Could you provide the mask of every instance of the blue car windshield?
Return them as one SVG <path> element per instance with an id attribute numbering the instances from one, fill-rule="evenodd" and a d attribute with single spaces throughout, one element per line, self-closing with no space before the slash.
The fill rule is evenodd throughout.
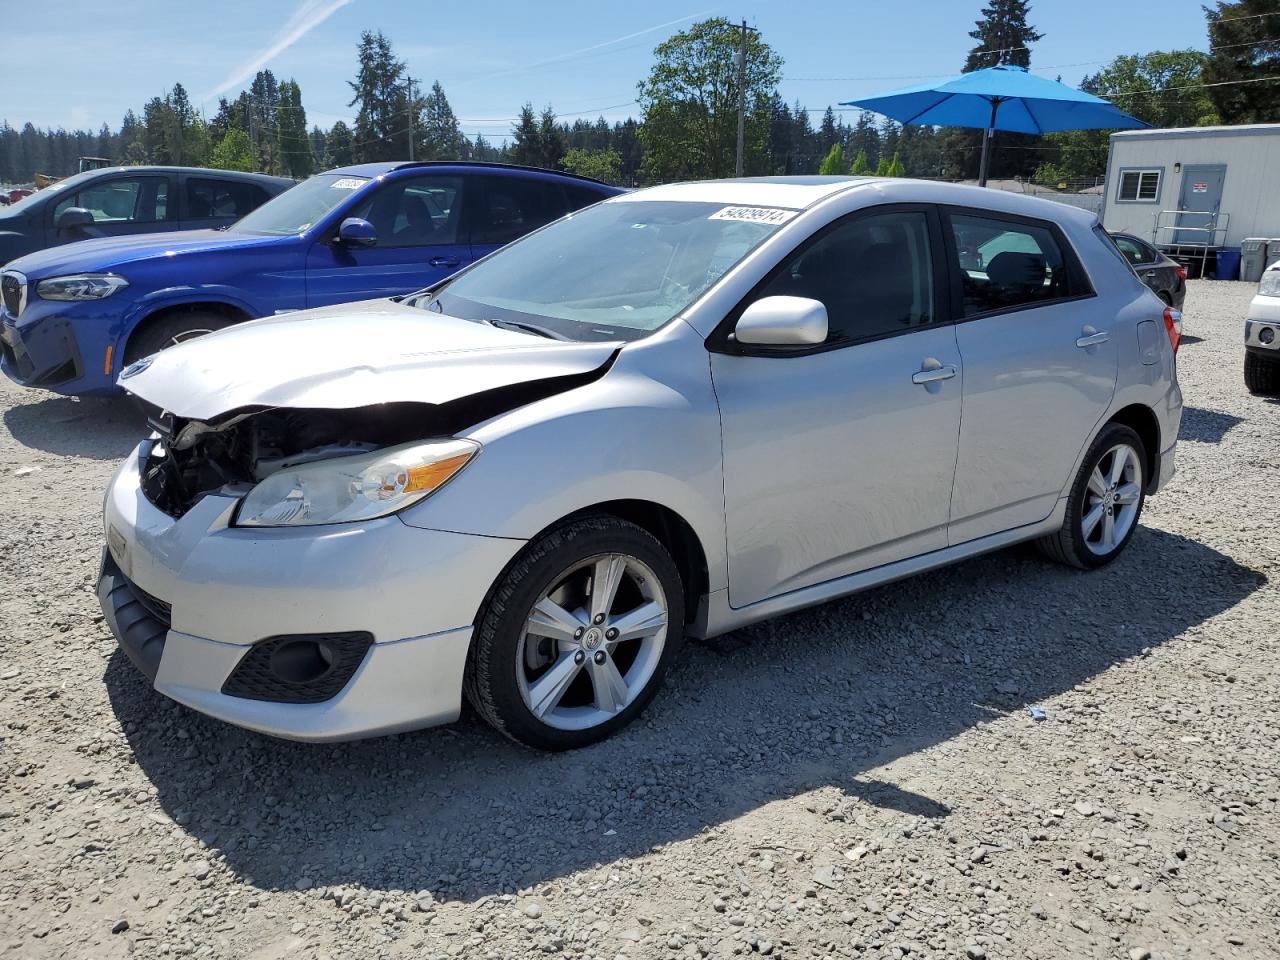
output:
<path id="1" fill-rule="evenodd" d="M 302 234 L 353 193 L 369 182 L 369 178 L 334 174 L 321 174 L 313 177 L 277 196 L 237 221 L 230 227 L 231 231 L 276 235 Z"/>
<path id="2" fill-rule="evenodd" d="M 667 324 L 796 212 L 779 208 L 747 207 L 703 202 L 623 200 L 600 203 L 579 211 L 502 249 L 459 275 L 430 297 L 411 298 L 410 303 L 469 320 L 537 326 L 560 338 L 575 340 L 636 340 Z"/>

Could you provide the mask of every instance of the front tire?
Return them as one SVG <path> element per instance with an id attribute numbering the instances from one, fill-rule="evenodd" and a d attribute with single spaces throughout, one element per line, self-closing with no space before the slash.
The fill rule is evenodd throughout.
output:
<path id="1" fill-rule="evenodd" d="M 481 609 L 464 676 L 464 690 L 476 710 L 501 733 L 526 746 L 553 751 L 573 749 L 603 740 L 635 719 L 655 695 L 683 640 L 684 617 L 683 584 L 674 560 L 658 540 L 638 526 L 613 517 L 601 516 L 575 520 L 536 539 L 502 576 Z"/>
<path id="2" fill-rule="evenodd" d="M 1090 447 L 1070 492 L 1065 520 L 1061 530 L 1038 541 L 1037 545 L 1044 554 L 1057 561 L 1081 569 L 1094 569 L 1111 562 L 1122 552 L 1136 531 L 1145 499 L 1147 457 L 1144 444 L 1136 432 L 1127 426 L 1113 423 L 1105 427 Z"/>
<path id="3" fill-rule="evenodd" d="M 1280 394 L 1280 360 L 1273 360 L 1260 356 L 1253 352 L 1245 352 L 1244 378 L 1247 389 L 1253 394 Z"/>

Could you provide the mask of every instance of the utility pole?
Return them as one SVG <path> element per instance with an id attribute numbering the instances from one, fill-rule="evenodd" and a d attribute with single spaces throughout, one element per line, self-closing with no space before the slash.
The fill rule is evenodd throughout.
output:
<path id="1" fill-rule="evenodd" d="M 415 158 L 415 144 L 416 134 L 415 127 L 416 119 L 415 121 L 414 87 L 415 79 L 411 77 L 406 77 L 408 88 L 408 98 L 407 102 L 408 110 L 408 126 L 409 138 L 408 159 L 412 162 Z"/>
<path id="2" fill-rule="evenodd" d="M 740 26 L 740 41 L 736 57 L 738 93 L 737 134 L 735 168 L 735 176 L 743 177 L 745 124 L 746 80 L 746 62 L 747 40 L 748 31 L 754 33 L 759 32 L 753 28 L 749 28 L 744 18 Z"/>

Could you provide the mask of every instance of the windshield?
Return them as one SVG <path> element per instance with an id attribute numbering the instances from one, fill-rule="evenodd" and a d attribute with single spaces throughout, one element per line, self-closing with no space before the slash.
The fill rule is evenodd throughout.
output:
<path id="1" fill-rule="evenodd" d="M 35 192 L 6 207 L 0 207 L 0 214 L 6 215 L 22 213 L 36 204 L 76 186 L 101 173 L 100 170 L 80 173 L 73 175 Z"/>
<path id="2" fill-rule="evenodd" d="M 367 184 L 369 178 L 330 174 L 313 177 L 279 195 L 239 220 L 230 227 L 232 231 L 282 235 L 303 233 L 354 192 Z"/>
<path id="3" fill-rule="evenodd" d="M 506 248 L 458 276 L 434 295 L 418 297 L 413 303 L 469 320 L 534 324 L 564 338 L 576 340 L 637 340 L 667 323 L 715 283 L 729 269 L 796 213 L 778 208 L 738 207 L 717 203 L 637 200 L 601 203 L 574 214 Z"/>

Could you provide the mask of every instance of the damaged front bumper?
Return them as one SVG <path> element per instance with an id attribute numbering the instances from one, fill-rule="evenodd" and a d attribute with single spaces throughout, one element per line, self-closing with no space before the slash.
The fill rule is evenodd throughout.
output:
<path id="1" fill-rule="evenodd" d="M 361 523 L 297 528 L 235 528 L 230 523 L 238 497 L 221 493 L 208 493 L 178 519 L 155 507 L 143 493 L 139 475 L 153 444 L 147 440 L 120 466 L 108 490 L 104 507 L 107 547 L 98 588 L 105 619 L 128 656 L 164 695 L 211 716 L 266 734 L 305 741 L 345 740 L 451 722 L 460 711 L 462 674 L 474 619 L 486 592 L 524 541 L 413 528 L 394 516 Z"/>

